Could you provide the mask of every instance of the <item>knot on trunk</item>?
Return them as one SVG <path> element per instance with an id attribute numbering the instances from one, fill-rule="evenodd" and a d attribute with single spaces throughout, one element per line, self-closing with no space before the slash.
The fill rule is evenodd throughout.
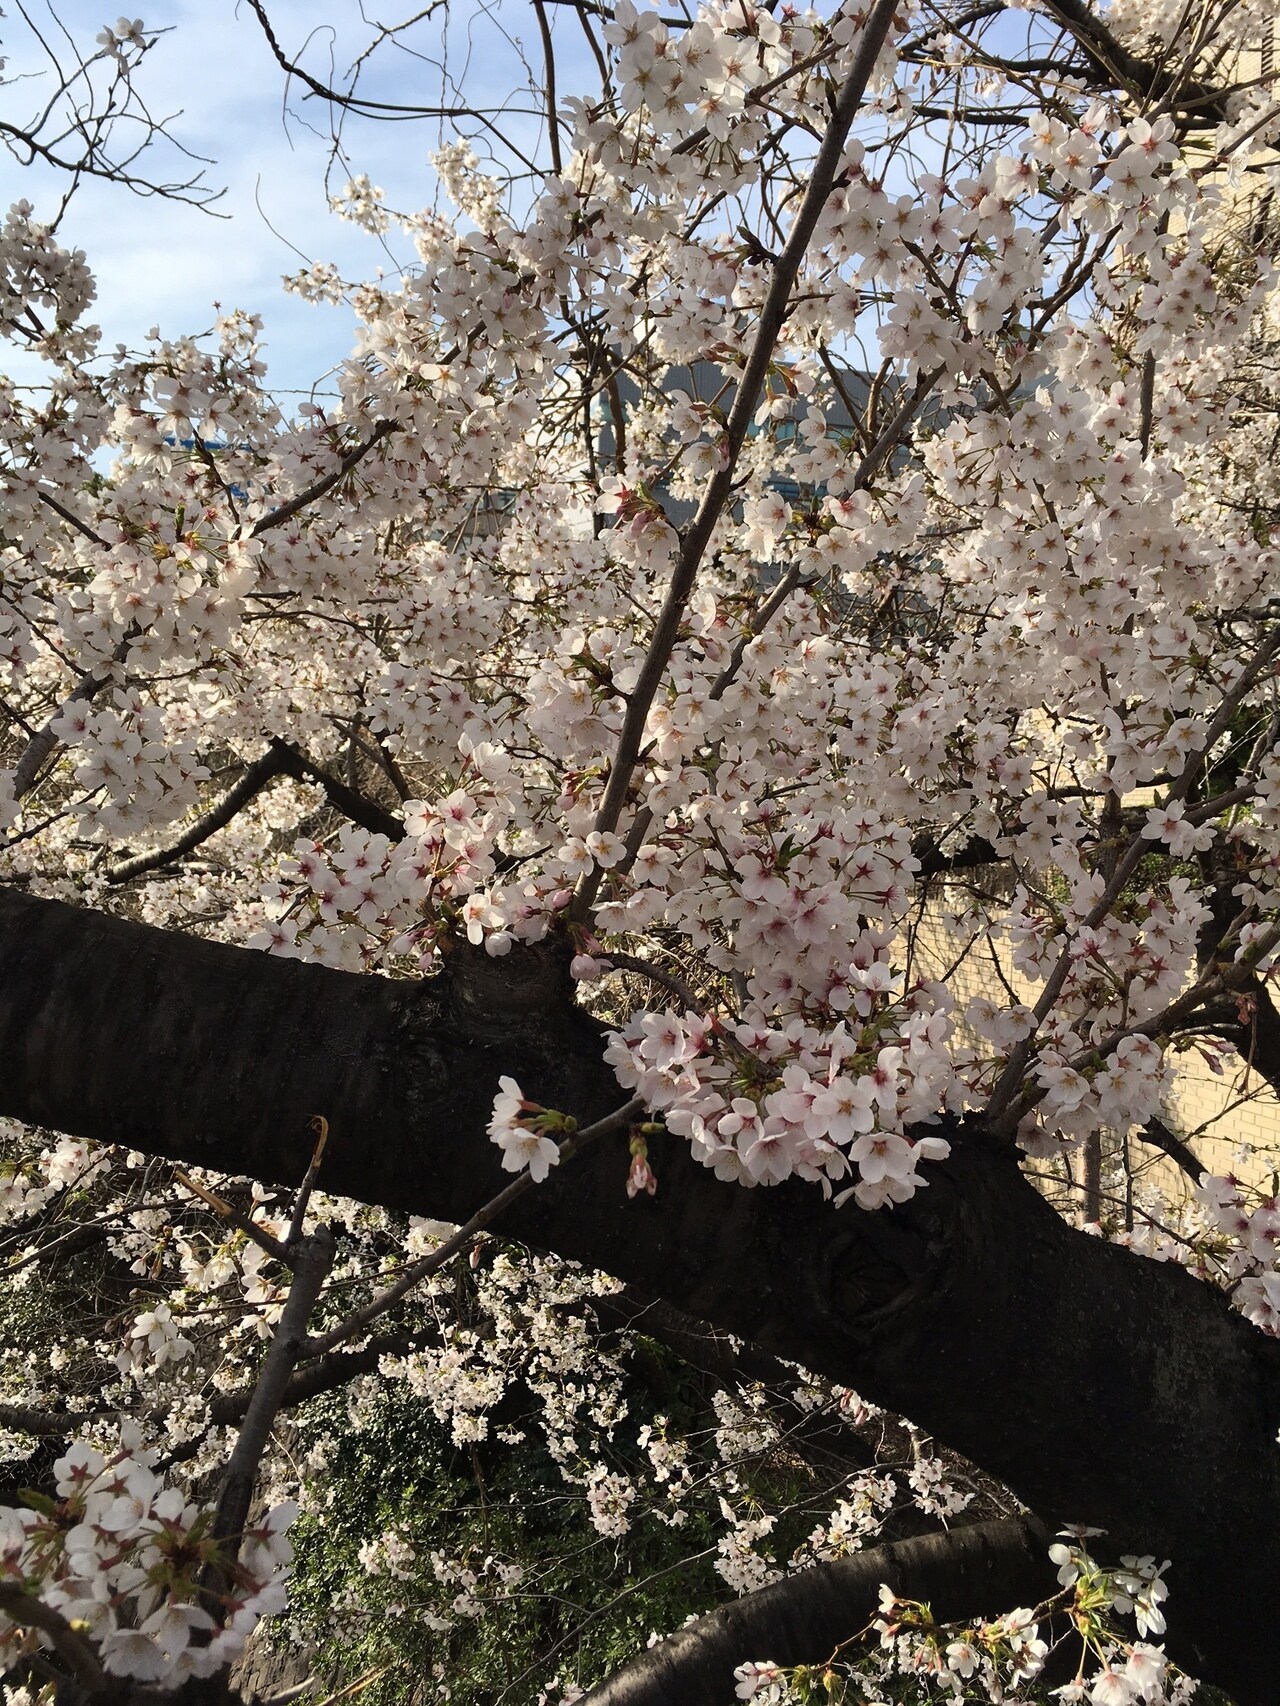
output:
<path id="1" fill-rule="evenodd" d="M 572 949 L 565 939 L 554 937 L 533 944 L 517 944 L 501 957 L 489 956 L 484 947 L 460 938 L 452 941 L 445 951 L 448 1000 L 455 1015 L 472 1035 L 509 1034 L 512 1030 L 539 1026 L 574 1009 L 573 981 L 568 972 Z"/>

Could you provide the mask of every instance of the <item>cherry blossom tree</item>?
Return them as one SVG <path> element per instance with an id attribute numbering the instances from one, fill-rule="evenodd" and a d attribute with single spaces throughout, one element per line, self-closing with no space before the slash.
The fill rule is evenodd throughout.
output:
<path id="1" fill-rule="evenodd" d="M 1078 1533 L 1045 1565 L 1046 1530 L 1005 1525 L 939 1632 L 919 1606 L 946 1542 L 875 1561 L 823 1602 L 832 1532 L 777 1584 L 740 1509 L 723 1579 L 748 1593 L 723 1685 L 766 1698 L 878 1615 L 882 1650 L 995 1697 L 1041 1672 L 1059 1587 L 1095 1668 L 1065 1687 L 1101 1703 L 1182 1698 L 1171 1663 L 1253 1702 L 1270 1698 L 1275 1640 L 1250 1614 L 1280 1588 L 1280 1212 L 1264 1188 L 1204 1173 L 1167 1111 L 1179 1053 L 1199 1047 L 1280 1086 L 1280 1019 L 1269 991 L 1280 938 L 1274 228 L 1264 193 L 1278 110 L 1251 54 L 1271 22 L 1261 4 L 961 6 L 891 0 L 802 11 L 720 3 L 679 15 L 533 1 L 529 116 L 436 101 L 459 128 L 432 161 L 452 209 L 398 210 L 359 172 L 333 198 L 341 216 L 414 245 L 406 274 L 358 282 L 316 262 L 285 281 L 302 298 L 350 302 L 360 331 L 335 404 L 284 417 L 265 386 L 256 316 L 226 313 L 213 337 L 102 351 L 88 263 L 21 202 L 4 225 L 0 329 L 46 360 L 48 391 L 1 387 L 0 1103 L 11 1148 L 3 1208 L 27 1269 L 41 1272 L 89 1199 L 111 1253 L 143 1282 L 114 1355 L 86 1341 L 78 1386 L 27 1362 L 8 1386 L 5 1426 L 69 1444 L 42 1505 L 0 1514 L 6 1647 L 97 1698 L 210 1697 L 256 1619 L 282 1603 L 288 1509 L 269 1444 L 281 1411 L 385 1365 L 473 1439 L 506 1380 L 395 1314 L 462 1260 L 514 1238 L 730 1334 L 841 1398 L 887 1407 L 998 1480 L 1051 1529 L 1088 1524 L 1126 1563 L 1102 1574 Z M 714 1633 L 696 1629 L 606 1685 L 601 1699 L 679 1699 Z M 1191 1178 L 1193 1195 L 1133 1185 L 1114 1214 L 1100 1134 L 1137 1134 Z M 625 1533 L 636 1486 L 604 1463 L 575 1470 L 598 1534 Z M 345 123 L 371 103 L 309 71 L 258 11 L 276 57 Z M 499 1268 L 490 1306 L 504 1347 L 520 1338 Z M 811 1653 L 773 1646 L 797 1603 Z M 927 947 L 941 925 L 957 945 L 941 975 Z M 554 1311 L 578 1281 L 538 1271 Z M 649 1457 L 656 1486 L 677 1484 L 677 1456 Z M 1137 1616 L 1137 1637 L 1116 1635 L 1097 1608 Z M 1178 1590 L 1164 1638 L 1162 1558 Z M 962 1621 L 1027 1603 L 987 1630 Z"/>

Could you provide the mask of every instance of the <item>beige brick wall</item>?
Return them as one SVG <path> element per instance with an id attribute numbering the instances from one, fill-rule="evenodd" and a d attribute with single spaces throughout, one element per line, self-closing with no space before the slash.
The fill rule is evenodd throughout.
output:
<path id="1" fill-rule="evenodd" d="M 1176 1055 L 1176 1081 L 1163 1113 L 1172 1131 L 1187 1140 L 1209 1172 L 1234 1174 L 1247 1182 L 1269 1189 L 1271 1173 L 1280 1165 L 1280 1099 L 1249 1065 L 1230 1049 L 1220 1056 L 1193 1046 Z M 1015 971 L 1006 946 L 955 928 L 945 916 L 945 905 L 933 904 L 904 939 L 911 976 L 944 980 L 960 1008 L 976 995 L 1005 1005 L 1011 997 L 1033 1006 L 1041 988 Z M 1170 1164 L 1128 1134 L 1108 1134 L 1114 1141 L 1127 1140 L 1133 1167 L 1178 1199 L 1191 1187 Z"/>

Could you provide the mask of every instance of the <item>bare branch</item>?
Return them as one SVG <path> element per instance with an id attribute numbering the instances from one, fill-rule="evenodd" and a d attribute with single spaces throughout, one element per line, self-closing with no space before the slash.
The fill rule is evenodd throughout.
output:
<path id="1" fill-rule="evenodd" d="M 275 737 L 261 757 L 251 763 L 224 796 L 169 846 L 132 856 L 108 868 L 106 880 L 115 885 L 173 864 L 227 826 L 272 781 L 282 776 L 320 784 L 330 805 L 372 833 L 385 835 L 397 842 L 405 834 L 403 821 L 331 774 L 292 744 Z"/>
<path id="2" fill-rule="evenodd" d="M 255 538 L 289 520 L 302 509 L 327 493 L 351 472 L 375 446 L 397 429 L 398 423 L 393 420 L 382 420 L 377 423 L 368 437 L 344 456 L 336 468 L 279 507 L 259 519 L 251 530 L 250 537 Z"/>
<path id="3" fill-rule="evenodd" d="M 1138 1135 L 1170 1158 L 1193 1182 L 1198 1183 L 1208 1169 L 1198 1159 L 1188 1145 L 1172 1131 L 1164 1121 L 1157 1117 L 1151 1117 Z"/>
<path id="4" fill-rule="evenodd" d="M 1034 1604 L 1057 1593 L 1057 1581 L 1046 1555 L 1049 1533 L 1033 1518 L 1020 1516 L 923 1536 L 824 1562 L 748 1594 L 648 1648 L 585 1697 L 584 1706 L 696 1706 L 725 1697 L 725 1685 L 744 1658 L 765 1657 L 787 1667 L 805 1663 L 819 1665 L 869 1624 L 878 1612 L 880 1587 L 885 1583 L 900 1597 L 927 1601 L 937 1621 L 977 1618 L 1010 1603 Z"/>

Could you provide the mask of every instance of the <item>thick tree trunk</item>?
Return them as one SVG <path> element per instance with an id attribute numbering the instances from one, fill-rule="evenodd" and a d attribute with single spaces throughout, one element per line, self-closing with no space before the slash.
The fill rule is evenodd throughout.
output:
<path id="1" fill-rule="evenodd" d="M 502 1224 L 514 1237 L 608 1271 L 692 1314 L 827 1374 L 913 1420 L 1006 1483 L 1042 1518 L 1100 1525 L 1117 1551 L 1152 1551 L 1174 1559 L 1171 1653 L 1251 1706 L 1271 1702 L 1280 1643 L 1262 1635 L 1280 1587 L 1280 1346 L 1231 1313 L 1223 1297 L 1184 1273 L 1069 1229 L 982 1131 L 955 1127 L 951 1160 L 928 1168 L 929 1188 L 895 1211 L 833 1210 L 812 1185 L 750 1191 L 720 1183 L 672 1139 L 652 1144 L 658 1196 L 625 1198 L 626 1143 L 605 1139 L 520 1200 Z M 424 985 L 353 976 L 151 929 L 0 890 L 0 1114 L 284 1184 L 300 1180 L 310 1155 L 309 1117 L 323 1113 L 332 1128 L 322 1181 L 328 1191 L 461 1222 L 504 1182 L 485 1130 L 498 1074 L 512 1074 L 530 1096 L 589 1120 L 624 1100 L 600 1056 L 599 1030 L 574 1007 L 566 970 L 554 950 L 518 951 L 498 962 L 460 948 L 447 974 Z"/>

